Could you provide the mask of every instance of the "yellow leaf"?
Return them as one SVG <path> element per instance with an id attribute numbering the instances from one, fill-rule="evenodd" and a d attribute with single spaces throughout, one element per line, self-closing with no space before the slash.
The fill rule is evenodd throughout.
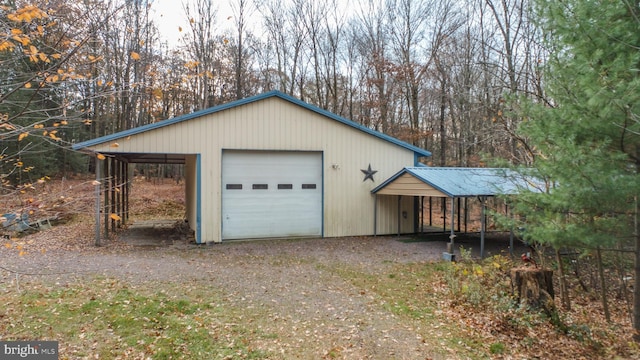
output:
<path id="1" fill-rule="evenodd" d="M 141 59 L 140 54 L 139 54 L 136 52 L 131 52 L 131 54 L 130 54 L 132 59 L 136 61 Z"/>
<path id="2" fill-rule="evenodd" d="M 21 141 L 29 135 L 29 133 L 25 132 L 24 132 L 20 134 L 18 138 L 18 141 Z"/>
<path id="3" fill-rule="evenodd" d="M 19 256 L 21 257 L 25 255 L 26 253 L 26 252 L 22 250 L 19 252 Z"/>
<path id="4" fill-rule="evenodd" d="M 10 243 L 5 243 L 4 246 L 9 249 L 12 248 L 13 245 Z"/>
<path id="5" fill-rule="evenodd" d="M 121 219 L 121 217 L 114 213 L 110 214 L 110 216 L 111 220 L 120 221 Z"/>
<path id="6" fill-rule="evenodd" d="M 104 160 L 107 158 L 102 154 L 97 154 L 97 158 L 100 160 Z"/>
<path id="7" fill-rule="evenodd" d="M 179 26 L 178 29 L 179 32 L 182 32 L 183 31 L 182 27 Z"/>
<path id="8" fill-rule="evenodd" d="M 0 51 L 4 51 L 9 50 L 14 48 L 15 46 L 14 44 L 10 42 L 5 40 L 5 41 L 0 42 Z"/>
<path id="9" fill-rule="evenodd" d="M 39 129 L 44 128 L 44 125 L 42 124 L 36 124 L 35 126 L 34 124 L 34 129 Z"/>
<path id="10" fill-rule="evenodd" d="M 63 120 L 59 123 L 62 125 L 68 125 L 68 122 L 65 120 Z"/>
<path id="11" fill-rule="evenodd" d="M 31 83 L 30 82 L 26 82 L 28 83 L 25 83 L 24 87 L 28 89 L 32 87 Z"/>

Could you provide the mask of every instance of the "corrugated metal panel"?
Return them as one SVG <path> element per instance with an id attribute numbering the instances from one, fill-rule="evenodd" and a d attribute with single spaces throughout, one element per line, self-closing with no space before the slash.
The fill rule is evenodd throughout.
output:
<path id="1" fill-rule="evenodd" d="M 270 99 L 277 98 L 303 108 L 309 111 L 347 126 L 409 150 L 421 156 L 431 156 L 430 152 L 368 128 L 329 112 L 278 91 L 273 91 L 240 100 L 170 119 L 128 130 L 118 133 L 72 145 L 73 150 L 80 150 L 96 146 L 116 140 L 159 129 L 168 126 L 172 126 L 181 123 L 215 114 L 256 102 L 260 102 L 266 99 Z M 263 116 L 259 112 L 255 114 L 256 117 Z"/>
<path id="2" fill-rule="evenodd" d="M 206 241 L 219 241 L 221 225 L 221 162 L 222 150 L 264 150 L 323 151 L 324 183 L 324 236 L 329 237 L 367 235 L 373 234 L 374 220 L 374 197 L 370 191 L 403 167 L 415 165 L 415 153 L 411 147 L 401 146 L 383 137 L 375 136 L 356 127 L 329 119 L 321 113 L 313 111 L 277 97 L 271 97 L 258 102 L 248 102 L 242 106 L 226 108 L 222 111 L 202 115 L 189 121 L 177 122 L 148 131 L 126 134 L 119 138 L 112 137 L 109 142 L 94 145 L 89 148 L 97 152 L 201 154 L 201 193 L 205 198 L 201 203 L 202 219 L 202 238 Z M 378 200 L 378 234 L 393 234 L 397 232 L 397 199 Z M 402 202 L 403 211 L 407 212 L 408 220 L 403 220 L 402 232 L 412 232 L 413 203 L 405 198 Z M 374 181 L 363 181 L 364 175 L 361 171 L 370 165 L 375 170 Z M 118 147 L 110 147 L 113 142 L 118 142 Z"/>
<path id="3" fill-rule="evenodd" d="M 493 168 L 449 168 L 427 167 L 407 167 L 392 177 L 373 191 L 375 193 L 384 193 L 387 188 L 395 189 L 397 194 L 406 176 L 410 176 L 449 197 L 493 196 L 501 194 L 515 194 L 524 188 L 533 189 L 528 181 L 509 169 Z M 408 190 L 408 193 L 415 195 L 415 191 Z M 437 195 L 424 195 L 428 197 Z"/>

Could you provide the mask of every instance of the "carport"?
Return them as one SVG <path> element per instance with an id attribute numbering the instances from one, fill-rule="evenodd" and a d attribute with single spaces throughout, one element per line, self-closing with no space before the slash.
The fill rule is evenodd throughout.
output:
<path id="1" fill-rule="evenodd" d="M 377 223 L 377 210 L 378 196 L 398 196 L 399 204 L 402 196 L 447 198 L 451 199 L 450 214 L 451 221 L 450 226 L 450 242 L 448 246 L 448 253 L 452 254 L 455 236 L 455 225 L 456 199 L 469 198 L 476 198 L 480 201 L 481 209 L 480 254 L 484 258 L 486 223 L 485 219 L 487 198 L 499 195 L 515 195 L 523 189 L 533 190 L 533 184 L 514 171 L 502 168 L 466 168 L 444 167 L 406 167 L 372 190 L 376 198 L 374 212 L 374 216 Z M 510 235 L 510 249 L 513 249 L 513 233 Z M 402 216 L 399 208 L 398 217 Z"/>
<path id="2" fill-rule="evenodd" d="M 110 232 L 114 232 L 129 220 L 129 199 L 131 182 L 129 164 L 165 164 L 186 165 L 189 154 L 136 153 L 100 152 L 94 152 L 83 150 L 87 153 L 95 157 L 95 172 L 96 176 L 95 197 L 95 245 L 101 245 L 101 223 L 103 224 L 104 238 L 108 238 Z M 187 172 L 185 182 L 189 189 L 189 184 L 195 180 L 191 174 Z"/>

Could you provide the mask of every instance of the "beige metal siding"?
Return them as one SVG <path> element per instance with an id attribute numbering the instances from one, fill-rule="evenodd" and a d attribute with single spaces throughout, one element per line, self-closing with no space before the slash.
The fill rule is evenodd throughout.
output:
<path id="1" fill-rule="evenodd" d="M 324 237 L 367 235 L 373 234 L 374 218 L 374 197 L 369 191 L 405 166 L 414 166 L 414 152 L 398 146 L 279 98 L 269 98 L 132 136 L 127 139 L 119 139 L 117 149 L 106 144 L 92 148 L 97 151 L 111 152 L 168 153 L 201 154 L 202 228 L 203 241 L 219 241 L 221 225 L 221 149 L 248 150 L 280 150 L 323 151 L 324 195 Z M 384 199 L 378 202 L 378 234 L 392 234 L 397 232 L 397 199 Z M 408 220 L 402 224 L 403 232 L 412 231 L 413 204 L 406 198 L 402 205 L 408 213 Z M 370 165 L 377 172 L 374 176 L 375 182 L 363 181 L 364 175 L 361 171 Z"/>
<path id="2" fill-rule="evenodd" d="M 419 196 L 442 197 L 447 197 L 447 195 L 420 180 L 411 175 L 405 173 L 377 192 L 380 195 L 408 195 Z"/>
<path id="3" fill-rule="evenodd" d="M 197 163 L 195 155 L 190 155 L 186 157 L 185 172 L 185 201 L 187 206 L 186 211 L 186 218 L 191 229 L 195 231 L 196 230 L 197 212 Z"/>

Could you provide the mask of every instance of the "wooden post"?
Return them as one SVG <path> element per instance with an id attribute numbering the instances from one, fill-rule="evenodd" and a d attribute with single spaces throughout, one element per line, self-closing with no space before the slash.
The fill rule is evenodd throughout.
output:
<path id="1" fill-rule="evenodd" d="M 117 182 L 116 173 L 116 162 L 115 158 L 111 158 L 110 163 L 110 177 L 111 179 L 110 196 L 111 194 L 109 215 L 116 214 L 116 193 L 115 189 L 117 185 L 116 180 Z M 116 231 L 116 221 L 111 217 L 111 229 L 114 234 Z"/>
<path id="2" fill-rule="evenodd" d="M 114 209 L 114 213 L 121 217 L 121 199 L 120 195 L 121 179 L 121 162 L 114 159 L 115 175 L 114 195 L 115 195 Z M 120 229 L 121 225 L 121 221 L 115 221 L 115 227 Z"/>
<path id="3" fill-rule="evenodd" d="M 124 192 L 125 190 L 124 199 L 125 219 L 125 223 L 128 223 L 129 217 L 129 202 L 130 190 L 131 186 L 129 174 L 129 164 L 125 162 L 125 183 Z"/>
<path id="4" fill-rule="evenodd" d="M 101 160 L 95 158 L 96 163 L 95 167 L 96 177 L 96 181 L 100 183 L 95 185 L 94 189 L 95 197 L 95 246 L 101 246 L 101 239 L 100 232 L 101 232 L 100 225 L 101 227 L 100 221 L 101 199 L 101 189 L 102 185 L 101 172 L 102 168 L 101 167 Z"/>
<path id="5" fill-rule="evenodd" d="M 110 161 L 106 158 L 103 162 L 104 167 L 103 170 L 103 184 L 104 200 L 104 204 L 102 208 L 103 209 L 104 221 L 105 238 L 108 239 L 109 233 L 109 193 L 111 185 L 111 180 L 109 168 Z"/>
<path id="6" fill-rule="evenodd" d="M 125 196 L 127 183 L 126 179 L 127 175 L 127 167 L 125 161 L 120 161 L 120 177 L 121 181 L 119 186 L 120 190 L 120 208 L 121 224 L 126 224 L 126 198 Z"/>

